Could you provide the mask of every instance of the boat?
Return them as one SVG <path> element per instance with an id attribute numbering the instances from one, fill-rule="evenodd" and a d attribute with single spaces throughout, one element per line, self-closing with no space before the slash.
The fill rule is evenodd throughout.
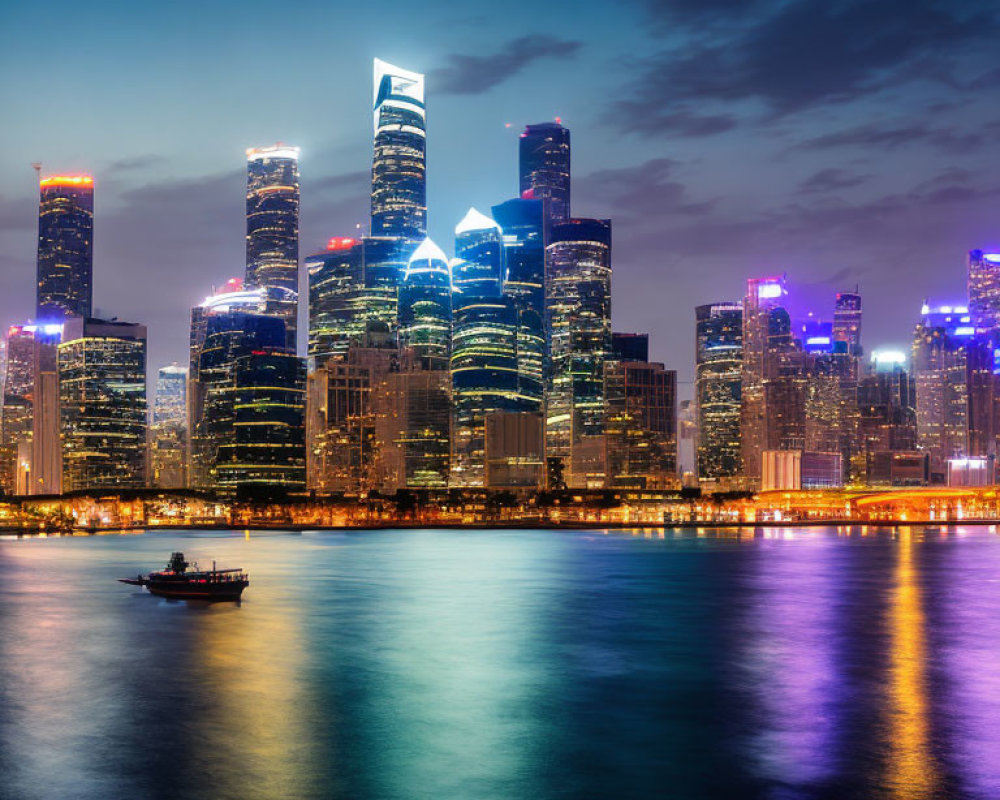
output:
<path id="1" fill-rule="evenodd" d="M 241 568 L 229 569 L 216 569 L 214 560 L 212 570 L 202 571 L 195 565 L 188 564 L 182 552 L 173 552 L 165 570 L 127 579 L 118 579 L 121 583 L 146 587 L 151 594 L 169 598 L 182 599 L 193 599 L 213 601 L 238 601 L 243 591 L 249 584 L 248 576 Z"/>

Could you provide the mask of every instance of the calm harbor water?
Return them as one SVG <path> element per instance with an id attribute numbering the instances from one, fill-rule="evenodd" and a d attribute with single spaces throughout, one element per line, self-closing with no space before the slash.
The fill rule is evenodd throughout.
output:
<path id="1" fill-rule="evenodd" d="M 938 529 L 784 529 L 696 532 L 417 531 L 281 533 L 214 532 L 0 540 L 0 799 L 46 798 L 586 798 L 1000 798 L 1000 535 L 990 528 Z M 194 560 L 248 568 L 252 581 L 241 606 L 161 600 L 113 580 L 162 566 L 173 549 Z"/>

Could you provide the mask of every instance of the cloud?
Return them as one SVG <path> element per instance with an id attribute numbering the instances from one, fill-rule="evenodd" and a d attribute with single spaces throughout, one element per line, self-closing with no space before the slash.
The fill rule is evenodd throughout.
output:
<path id="1" fill-rule="evenodd" d="M 497 52 L 489 55 L 452 54 L 447 57 L 448 65 L 432 71 L 427 79 L 434 93 L 467 95 L 483 93 L 507 80 L 523 70 L 535 61 L 548 58 L 563 59 L 574 56 L 582 45 L 577 41 L 562 40 L 549 35 L 538 34 L 520 37 L 510 41 Z"/>
<path id="2" fill-rule="evenodd" d="M 1000 132 L 1000 120 L 979 122 L 974 128 L 952 126 L 936 128 L 923 123 L 887 125 L 872 123 L 866 123 L 804 140 L 792 148 L 804 150 L 822 150 L 843 147 L 853 147 L 868 149 L 877 147 L 891 149 L 915 143 L 925 143 L 942 150 L 962 154 L 995 142 Z"/>
<path id="3" fill-rule="evenodd" d="M 666 49 L 633 65 L 634 74 L 611 113 L 621 129 L 652 133 L 678 113 L 697 104 L 700 115 L 719 116 L 758 109 L 770 120 L 808 109 L 851 102 L 890 87 L 930 80 L 962 89 L 959 73 L 975 59 L 988 59 L 987 46 L 1000 31 L 1000 19 L 994 6 L 985 1 L 949 4 L 938 0 L 800 0 L 789 3 L 762 6 L 758 14 L 729 20 L 732 24 L 719 30 L 703 24 L 704 9 L 696 11 L 693 3 L 651 3 L 652 9 L 674 21 Z M 709 5 L 716 15 L 727 14 L 728 3 L 716 0 Z"/>
<path id="4" fill-rule="evenodd" d="M 691 216 L 702 214 L 710 209 L 714 201 L 695 201 L 689 195 L 687 187 L 682 183 L 671 178 L 678 162 L 665 158 L 655 158 L 633 167 L 602 169 L 574 179 L 574 205 L 578 208 L 582 206 L 612 216 L 617 225 L 629 225 L 648 220 L 651 216 L 661 221 L 665 215 Z"/>
<path id="5" fill-rule="evenodd" d="M 165 157 L 157 154 L 147 154 L 138 156 L 120 159 L 113 162 L 103 171 L 106 176 L 112 173 L 130 173 L 140 171 L 165 164 L 169 160 Z"/>
<path id="6" fill-rule="evenodd" d="M 839 168 L 825 168 L 815 173 L 799 185 L 798 192 L 802 194 L 830 192 L 857 186 L 867 181 L 870 176 L 866 175 L 853 175 Z"/>

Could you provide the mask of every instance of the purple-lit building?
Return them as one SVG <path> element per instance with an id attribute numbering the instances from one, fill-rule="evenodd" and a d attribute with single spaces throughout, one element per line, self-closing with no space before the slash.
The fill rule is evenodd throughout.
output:
<path id="1" fill-rule="evenodd" d="M 974 327 L 985 330 L 992 330 L 1000 327 L 1000 253 L 986 253 L 980 249 L 970 250 L 968 257 L 968 285 L 969 307 Z"/>

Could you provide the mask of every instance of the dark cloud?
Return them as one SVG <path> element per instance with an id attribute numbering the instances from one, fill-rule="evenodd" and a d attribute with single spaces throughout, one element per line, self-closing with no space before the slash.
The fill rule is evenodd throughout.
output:
<path id="1" fill-rule="evenodd" d="M 534 61 L 547 58 L 563 59 L 575 55 L 582 45 L 576 41 L 562 40 L 549 35 L 538 34 L 520 37 L 510 41 L 498 52 L 487 55 L 452 54 L 447 57 L 448 65 L 432 71 L 428 77 L 428 83 L 435 94 L 477 94 L 485 92 L 522 71 Z"/>
<path id="2" fill-rule="evenodd" d="M 830 192 L 855 187 L 867 181 L 870 176 L 864 175 L 851 174 L 839 168 L 825 168 L 813 174 L 799 185 L 798 192 L 804 194 Z"/>
<path id="3" fill-rule="evenodd" d="M 613 105 L 607 118 L 613 118 L 617 124 L 626 125 L 630 131 L 648 134 L 664 134 L 683 138 L 708 136 L 725 132 L 737 127 L 739 121 L 737 117 L 730 113 L 710 114 L 698 114 L 687 108 L 676 108 L 668 115 L 648 114 L 644 102 L 634 99 L 619 102 Z"/>
<path id="4" fill-rule="evenodd" d="M 661 221 L 668 215 L 686 216 L 703 214 L 711 208 L 713 201 L 696 201 L 691 199 L 686 185 L 671 178 L 678 162 L 665 158 L 657 158 L 633 167 L 599 170 L 574 179 L 574 203 L 577 208 L 587 208 L 589 213 L 609 214 L 618 225 L 628 225 L 647 220 L 652 213 Z"/>
<path id="5" fill-rule="evenodd" d="M 708 38 L 690 30 L 700 24 L 694 16 L 685 39 L 636 66 L 638 75 L 626 88 L 613 113 L 622 128 L 650 133 L 696 101 L 714 116 L 733 104 L 754 103 L 772 118 L 815 107 L 852 101 L 889 87 L 919 81 L 957 82 L 957 61 L 965 55 L 982 57 L 986 46 L 1000 31 L 996 7 L 986 2 L 946 3 L 939 0 L 801 0 L 773 6 L 768 12 L 745 18 L 743 23 Z M 717 14 L 724 14 L 726 4 L 717 0 L 710 4 Z M 676 15 L 676 4 L 663 4 Z"/>
<path id="6" fill-rule="evenodd" d="M 868 123 L 806 139 L 795 146 L 795 149 L 810 150 L 821 150 L 842 147 L 855 147 L 865 149 L 877 147 L 890 149 L 916 143 L 927 144 L 941 150 L 964 154 L 987 145 L 992 145 L 1000 132 L 1000 121 L 983 121 L 972 128 L 961 128 L 957 126 L 933 127 L 923 123 L 891 125 Z"/>
<path id="7" fill-rule="evenodd" d="M 165 156 L 154 154 L 143 155 L 117 160 L 108 165 L 106 169 L 102 171 L 104 175 L 112 175 L 116 173 L 130 173 L 161 166 L 169 160 Z"/>

